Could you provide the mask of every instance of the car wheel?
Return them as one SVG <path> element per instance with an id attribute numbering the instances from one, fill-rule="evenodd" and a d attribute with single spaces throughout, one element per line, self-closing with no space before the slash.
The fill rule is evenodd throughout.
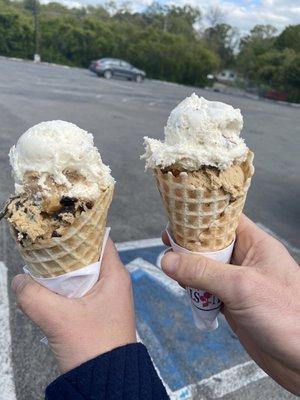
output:
<path id="1" fill-rule="evenodd" d="M 113 75 L 112 72 L 113 71 L 107 70 L 106 70 L 103 75 L 105 79 L 111 79 Z"/>
<path id="2" fill-rule="evenodd" d="M 143 80 L 144 79 L 142 75 L 137 75 L 135 76 L 135 80 L 137 83 L 141 83 Z"/>

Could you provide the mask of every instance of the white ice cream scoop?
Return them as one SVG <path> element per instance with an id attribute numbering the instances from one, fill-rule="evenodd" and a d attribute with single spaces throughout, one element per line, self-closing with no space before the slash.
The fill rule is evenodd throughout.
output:
<path id="1" fill-rule="evenodd" d="M 164 142 L 146 137 L 144 139 L 145 141 L 146 153 L 141 157 L 146 159 L 146 167 L 151 168 L 159 167 L 164 168 L 175 164 L 185 170 L 197 170 L 203 166 L 213 166 L 223 170 L 231 166 L 235 161 L 241 162 L 246 159 L 248 149 L 243 139 L 239 137 L 241 131 L 243 127 L 243 118 L 239 109 L 235 109 L 231 106 L 220 102 L 210 101 L 198 96 L 195 93 L 185 99 L 171 112 L 164 130 L 165 136 Z"/>
<path id="2" fill-rule="evenodd" d="M 50 176 L 57 185 L 64 185 L 67 190 L 66 195 L 82 198 L 87 198 L 94 199 L 98 194 L 100 188 L 110 186 L 114 181 L 110 174 L 110 168 L 103 163 L 100 155 L 93 141 L 93 135 L 80 128 L 74 124 L 69 122 L 58 120 L 39 123 L 27 130 L 19 139 L 16 145 L 11 148 L 9 155 L 15 181 L 16 193 L 22 193 L 26 182 L 26 177 L 31 173 L 37 174 L 40 179 L 39 183 L 41 187 L 46 189 L 46 177 Z M 67 175 L 71 173 L 76 173 L 80 178 L 76 184 L 70 182 Z"/>

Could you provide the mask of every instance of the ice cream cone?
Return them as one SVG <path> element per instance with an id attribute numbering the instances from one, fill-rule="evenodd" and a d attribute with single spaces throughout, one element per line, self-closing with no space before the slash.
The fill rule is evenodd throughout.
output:
<path id="1" fill-rule="evenodd" d="M 245 162 L 241 164 L 244 172 L 244 185 L 242 191 L 235 197 L 228 193 L 222 188 L 215 190 L 208 190 L 207 188 L 197 187 L 190 182 L 189 175 L 192 172 L 182 172 L 175 176 L 171 171 L 164 172 L 157 166 L 154 170 L 157 186 L 162 198 L 169 221 L 172 232 L 177 243 L 181 246 L 191 251 L 198 252 L 214 251 L 222 249 L 226 247 L 234 240 L 236 228 L 246 200 L 247 192 L 251 182 L 251 178 L 254 172 L 253 162 L 253 153 L 249 151 L 248 156 Z"/>
<path id="2" fill-rule="evenodd" d="M 68 228 L 65 234 L 61 237 L 55 237 L 32 244 L 22 246 L 17 239 L 16 234 L 14 234 L 21 254 L 27 266 L 27 268 L 33 276 L 46 278 L 59 276 L 68 272 L 74 271 L 78 269 L 98 261 L 100 255 L 104 235 L 108 210 L 113 197 L 114 185 L 109 185 L 101 194 L 95 202 L 92 208 L 81 213 Z"/>

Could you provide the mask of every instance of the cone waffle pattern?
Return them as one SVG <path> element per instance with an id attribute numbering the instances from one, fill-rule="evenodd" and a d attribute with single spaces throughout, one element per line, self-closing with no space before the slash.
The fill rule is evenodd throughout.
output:
<path id="1" fill-rule="evenodd" d="M 154 171 L 157 185 L 162 198 L 169 221 L 172 232 L 177 243 L 181 246 L 191 251 L 198 252 L 215 251 L 220 250 L 228 246 L 233 241 L 240 216 L 242 212 L 246 198 L 247 192 L 251 182 L 251 178 L 254 172 L 253 162 L 253 153 L 249 151 L 248 158 L 245 162 L 245 182 L 243 190 L 240 196 L 235 199 L 228 193 L 225 193 L 223 189 L 215 190 L 208 190 L 205 188 L 198 188 L 188 182 L 188 172 L 181 172 L 176 178 L 170 171 L 163 173 L 158 167 Z"/>
<path id="2" fill-rule="evenodd" d="M 19 250 L 30 272 L 37 277 L 55 277 L 78 269 L 98 261 L 100 256 L 101 250 L 106 225 L 107 213 L 112 199 L 114 187 L 112 186 L 104 191 L 91 209 L 81 213 L 63 236 L 59 238 L 55 237 L 50 240 L 45 241 L 29 246 L 23 247 L 19 244 Z"/>

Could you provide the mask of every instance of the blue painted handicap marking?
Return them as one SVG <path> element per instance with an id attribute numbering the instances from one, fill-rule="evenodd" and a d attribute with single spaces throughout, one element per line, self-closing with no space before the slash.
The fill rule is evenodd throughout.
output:
<path id="1" fill-rule="evenodd" d="M 146 345 L 163 381 L 171 391 L 177 393 L 177 399 L 183 400 L 191 398 L 189 386 L 229 368 L 246 361 L 248 357 L 222 315 L 219 316 L 219 328 L 212 332 L 202 333 L 194 326 L 190 304 L 185 291 L 175 282 L 166 276 L 157 265 L 165 248 L 161 245 L 157 246 L 129 249 L 123 248 L 120 252 L 121 259 L 126 265 L 131 274 L 133 283 L 135 304 L 137 317 L 137 329 L 142 342 Z"/>
<path id="2" fill-rule="evenodd" d="M 178 391 L 177 396 L 177 397 L 179 400 L 183 400 L 190 399 L 191 395 L 191 392 L 189 388 L 186 387 Z"/>

